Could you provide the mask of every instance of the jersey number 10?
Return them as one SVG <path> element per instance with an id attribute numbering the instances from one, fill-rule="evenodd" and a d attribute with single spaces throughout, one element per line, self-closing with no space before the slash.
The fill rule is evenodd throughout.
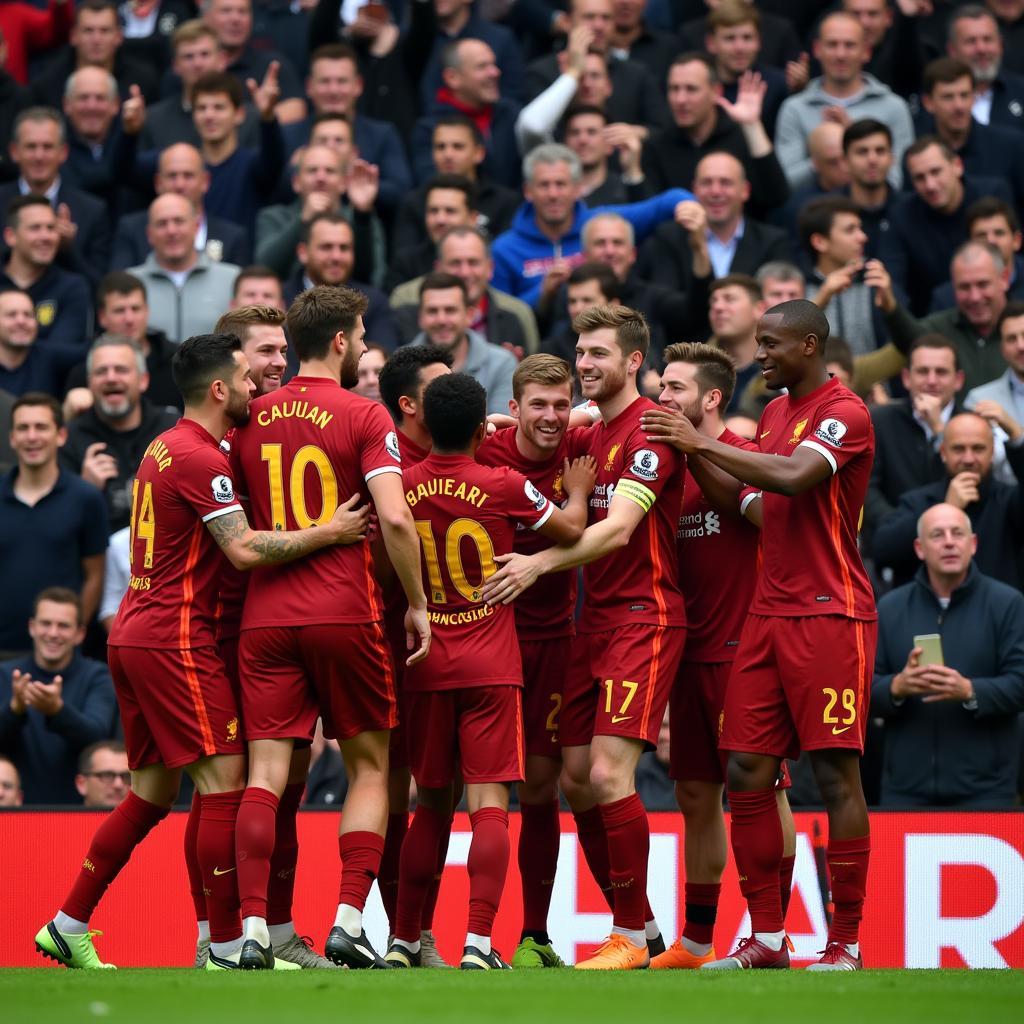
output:
<path id="1" fill-rule="evenodd" d="M 444 540 L 444 555 L 449 576 L 458 593 L 467 601 L 478 603 L 481 599 L 480 589 L 487 578 L 496 572 L 492 542 L 484 527 L 477 521 L 466 518 L 453 520 L 447 529 Z M 447 604 L 447 597 L 440 569 L 438 546 L 434 536 L 432 523 L 427 520 L 416 520 L 415 525 L 421 541 L 427 570 L 431 604 Z M 475 545 L 481 568 L 481 579 L 473 584 L 467 577 L 461 554 L 461 541 L 466 537 Z"/>
<path id="2" fill-rule="evenodd" d="M 305 528 L 326 523 L 332 518 L 338 508 L 338 484 L 334 469 L 327 454 L 321 449 L 313 445 L 305 445 L 296 452 L 288 472 L 288 487 L 291 511 L 298 528 Z M 261 460 L 267 464 L 272 518 L 274 530 L 288 530 L 284 490 L 284 474 L 282 444 L 266 443 L 260 447 Z M 319 477 L 321 496 L 321 506 L 319 514 L 315 517 L 310 515 L 306 505 L 305 486 L 306 471 L 312 465 Z"/>

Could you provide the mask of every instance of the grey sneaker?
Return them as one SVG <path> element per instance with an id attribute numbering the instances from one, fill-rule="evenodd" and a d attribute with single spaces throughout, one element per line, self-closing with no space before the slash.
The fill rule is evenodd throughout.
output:
<path id="1" fill-rule="evenodd" d="M 296 934 L 286 942 L 273 948 L 275 958 L 295 964 L 304 969 L 341 969 L 338 965 L 318 954 L 313 948 L 312 940 L 306 937 L 301 937 Z"/>
<path id="2" fill-rule="evenodd" d="M 195 969 L 204 969 L 209 958 L 210 946 L 210 939 L 201 939 L 197 940 L 194 965 Z"/>
<path id="3" fill-rule="evenodd" d="M 420 966 L 424 968 L 445 968 L 450 969 L 451 965 L 446 962 L 437 950 L 436 940 L 431 930 L 421 931 L 420 939 L 421 947 L 420 953 L 421 959 Z"/>

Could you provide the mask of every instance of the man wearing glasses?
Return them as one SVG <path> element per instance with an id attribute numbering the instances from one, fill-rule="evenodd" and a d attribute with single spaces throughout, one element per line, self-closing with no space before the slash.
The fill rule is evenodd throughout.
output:
<path id="1" fill-rule="evenodd" d="M 116 740 L 103 740 L 88 747 L 82 752 L 79 762 L 79 770 L 74 782 L 85 808 L 110 810 L 117 806 L 127 795 L 130 789 L 131 776 L 124 744 Z"/>

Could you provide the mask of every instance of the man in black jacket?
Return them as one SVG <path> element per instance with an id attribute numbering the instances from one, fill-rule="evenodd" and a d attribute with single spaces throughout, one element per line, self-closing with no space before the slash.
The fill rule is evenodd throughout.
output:
<path id="1" fill-rule="evenodd" d="M 914 580 L 879 601 L 879 632 L 870 713 L 886 719 L 881 804 L 913 807 L 1008 808 L 1015 805 L 1019 754 L 1018 719 L 1024 708 L 1024 596 L 981 573 L 972 561 L 979 542 L 964 511 L 944 503 L 929 508 L 918 520 L 914 549 L 922 564 Z M 937 632 L 941 638 L 941 665 L 927 655 L 917 639 Z"/>
<path id="2" fill-rule="evenodd" d="M 948 503 L 965 512 L 978 538 L 977 563 L 982 572 L 1020 590 L 1024 585 L 1024 492 L 1019 485 L 1008 485 L 992 477 L 994 446 L 992 429 L 988 422 L 975 413 L 960 413 L 947 423 L 939 451 L 947 472 L 945 478 L 912 490 L 903 495 L 894 511 L 879 524 L 874 537 L 873 554 L 878 567 L 891 567 L 897 584 L 905 583 L 915 572 L 914 541 L 919 515 L 935 504 Z M 1024 448 L 1010 445 L 1007 449 L 1007 462 L 1019 480 L 1024 476 Z"/>

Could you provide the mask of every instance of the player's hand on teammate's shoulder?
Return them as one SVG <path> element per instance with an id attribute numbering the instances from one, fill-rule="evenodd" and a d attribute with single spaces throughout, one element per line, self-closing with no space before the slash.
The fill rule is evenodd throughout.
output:
<path id="1" fill-rule="evenodd" d="M 415 609 L 410 607 L 406 613 L 404 624 L 407 637 L 407 649 L 413 652 L 406 660 L 406 665 L 410 666 L 426 658 L 429 652 L 431 643 L 431 632 L 428 613 L 426 607 Z"/>
<path id="2" fill-rule="evenodd" d="M 595 484 L 597 472 L 597 462 L 591 455 L 578 457 L 570 462 L 567 457 L 564 462 L 562 485 L 567 495 L 571 496 L 579 492 L 588 495 L 592 492 Z"/>
<path id="3" fill-rule="evenodd" d="M 647 440 L 664 442 L 686 453 L 692 453 L 698 450 L 703 437 L 683 414 L 664 409 L 649 409 L 644 411 L 641 417 L 641 426 L 646 431 Z"/>
<path id="4" fill-rule="evenodd" d="M 359 542 L 366 538 L 370 527 L 370 505 L 366 504 L 357 507 L 360 497 L 358 492 L 338 506 L 332 519 L 322 527 L 331 531 L 333 542 L 338 545 L 345 545 Z"/>
<path id="5" fill-rule="evenodd" d="M 540 574 L 540 566 L 537 560 L 538 556 L 528 556 L 517 553 L 497 555 L 494 560 L 501 565 L 500 569 L 486 581 L 482 589 L 483 600 L 489 605 L 508 604 L 535 582 Z"/>

